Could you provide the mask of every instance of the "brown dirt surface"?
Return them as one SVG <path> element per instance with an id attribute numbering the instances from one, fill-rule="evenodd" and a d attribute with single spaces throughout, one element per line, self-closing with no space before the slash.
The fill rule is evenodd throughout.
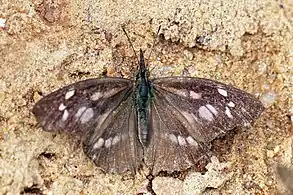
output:
<path id="1" fill-rule="evenodd" d="M 183 75 L 209 78 L 233 85 L 259 97 L 266 106 L 266 110 L 253 128 L 245 131 L 239 131 L 231 140 L 230 152 L 224 153 L 220 160 L 213 157 L 205 175 L 191 171 L 184 180 L 170 177 L 155 177 L 150 188 L 158 194 L 272 194 L 289 193 L 288 188 L 278 177 L 275 166 L 281 165 L 289 168 L 293 166 L 292 126 L 293 120 L 293 6 L 292 1 L 254 0 L 239 1 L 235 0 L 152 1 L 146 0 L 102 1 L 35 0 L 31 1 L 1 0 L 0 8 L 0 97 L 0 194 L 129 194 L 146 193 L 149 189 L 148 180 L 144 174 L 139 174 L 133 179 L 128 179 L 118 175 L 103 174 L 84 154 L 79 142 L 66 134 L 42 132 L 30 110 L 42 94 L 46 94 L 62 86 L 83 79 L 106 75 L 131 78 L 137 66 L 135 57 L 120 26 L 125 27 L 136 51 L 142 47 L 148 60 L 152 77 L 176 75 Z M 157 30 L 161 24 L 159 40 L 148 58 Z"/>

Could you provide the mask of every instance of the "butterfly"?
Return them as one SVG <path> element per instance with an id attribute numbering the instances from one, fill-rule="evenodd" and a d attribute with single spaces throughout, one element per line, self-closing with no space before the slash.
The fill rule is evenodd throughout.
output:
<path id="1" fill-rule="evenodd" d="M 144 166 L 148 167 L 154 176 L 161 171 L 173 172 L 187 169 L 193 166 L 203 158 L 209 150 L 209 144 L 215 139 L 225 134 L 236 127 L 247 126 L 253 123 L 263 111 L 264 107 L 260 101 L 252 95 L 229 85 L 203 78 L 185 77 L 180 76 L 150 79 L 142 50 L 140 50 L 139 63 L 139 68 L 136 78 L 133 80 L 122 78 L 108 77 L 84 80 L 64 87 L 44 97 L 36 103 L 32 111 L 41 127 L 46 131 L 62 131 L 81 136 L 82 140 L 84 153 L 99 167 L 106 173 L 121 173 L 130 172 L 135 174 Z"/>

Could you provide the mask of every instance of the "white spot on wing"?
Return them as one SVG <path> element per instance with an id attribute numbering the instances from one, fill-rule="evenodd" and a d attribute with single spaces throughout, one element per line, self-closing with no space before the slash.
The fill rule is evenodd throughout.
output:
<path id="1" fill-rule="evenodd" d="M 97 142 L 94 144 L 93 149 L 97 149 L 101 148 L 104 144 L 104 139 L 103 138 L 99 138 Z"/>
<path id="2" fill-rule="evenodd" d="M 233 118 L 233 117 L 229 108 L 227 106 L 225 112 L 225 113 L 229 118 Z"/>
<path id="3" fill-rule="evenodd" d="M 190 136 L 189 135 L 186 139 L 186 140 L 190 145 L 194 146 L 198 146 L 198 143 Z"/>
<path id="4" fill-rule="evenodd" d="M 58 111 L 62 111 L 66 109 L 66 106 L 62 103 L 61 103 L 58 109 L 60 110 Z"/>
<path id="5" fill-rule="evenodd" d="M 95 101 L 101 98 L 102 97 L 102 93 L 101 92 L 97 92 L 95 93 L 92 95 L 91 95 L 90 99 L 94 101 Z"/>
<path id="6" fill-rule="evenodd" d="M 80 120 L 82 124 L 87 122 L 94 116 L 94 112 L 92 108 L 87 108 L 83 113 L 80 119 Z"/>
<path id="7" fill-rule="evenodd" d="M 65 98 L 66 100 L 70 98 L 74 95 L 75 91 L 74 89 L 70 89 L 65 95 Z"/>
<path id="8" fill-rule="evenodd" d="M 217 115 L 218 112 L 217 111 L 212 105 L 208 104 L 205 106 L 215 115 Z"/>
<path id="9" fill-rule="evenodd" d="M 213 115 L 209 109 L 205 106 L 201 106 L 198 111 L 199 112 L 199 116 L 209 121 L 212 121 L 214 119 L 213 116 Z"/>
<path id="10" fill-rule="evenodd" d="M 172 142 L 178 144 L 178 141 L 175 135 L 173 134 L 169 134 L 169 137 Z"/>
<path id="11" fill-rule="evenodd" d="M 79 108 L 79 109 L 75 115 L 75 117 L 79 119 L 79 117 L 83 114 L 86 109 L 86 107 L 83 107 Z"/>
<path id="12" fill-rule="evenodd" d="M 64 110 L 62 118 L 63 121 L 66 121 L 69 115 L 68 111 L 66 110 Z"/>
<path id="13" fill-rule="evenodd" d="M 181 146 L 185 146 L 187 144 L 185 138 L 181 136 L 179 136 L 177 137 L 179 145 Z"/>
<path id="14" fill-rule="evenodd" d="M 120 140 L 120 135 L 119 137 L 118 135 L 114 137 L 112 141 L 112 145 L 116 145 Z"/>
<path id="15" fill-rule="evenodd" d="M 112 137 L 108 138 L 105 142 L 105 147 L 107 148 L 111 147 L 112 143 Z"/>
<path id="16" fill-rule="evenodd" d="M 220 94 L 225 97 L 229 96 L 228 95 L 227 91 L 223 89 L 219 88 L 217 89 Z"/>
<path id="17" fill-rule="evenodd" d="M 235 105 L 231 100 L 227 105 L 230 107 L 235 107 Z"/>
<path id="18" fill-rule="evenodd" d="M 192 97 L 194 99 L 200 99 L 201 98 L 201 94 L 199 93 L 193 92 L 195 91 L 190 91 L 190 97 Z"/>

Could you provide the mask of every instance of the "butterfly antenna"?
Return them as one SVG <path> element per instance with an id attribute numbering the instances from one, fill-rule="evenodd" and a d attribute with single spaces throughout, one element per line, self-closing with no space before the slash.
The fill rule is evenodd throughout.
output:
<path id="1" fill-rule="evenodd" d="M 156 40 L 159 34 L 161 28 L 161 24 L 158 28 L 157 32 L 152 45 L 151 50 L 147 59 L 149 61 L 150 58 L 154 47 L 156 44 L 155 45 L 156 41 Z M 151 71 L 155 68 L 153 68 L 149 71 Z M 149 64 L 148 62 L 147 64 Z"/>
<path id="2" fill-rule="evenodd" d="M 128 40 L 135 55 L 138 63 L 139 65 L 139 60 L 133 45 L 126 31 L 122 25 L 122 29 Z"/>
<path id="3" fill-rule="evenodd" d="M 156 41 L 156 40 L 160 31 L 161 27 L 161 24 L 158 29 L 155 37 L 152 45 L 150 53 L 148 58 L 149 60 L 152 53 L 153 49 L 156 44 L 155 45 Z"/>

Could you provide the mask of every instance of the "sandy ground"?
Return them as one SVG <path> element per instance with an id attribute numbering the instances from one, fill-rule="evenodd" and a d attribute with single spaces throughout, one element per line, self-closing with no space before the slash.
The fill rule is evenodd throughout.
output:
<path id="1" fill-rule="evenodd" d="M 213 158 L 212 163 L 207 166 L 208 171 L 204 175 L 191 171 L 183 181 L 172 177 L 158 177 L 153 180 L 152 190 L 158 194 L 283 194 L 290 193 L 278 178 L 275 169 L 277 165 L 292 166 L 292 158 L 293 80 L 293 1 L 286 1 L 265 0 L 223 0 L 203 0 L 185 1 L 169 0 L 162 2 L 145 0 L 137 1 L 126 0 L 122 1 L 97 1 L 37 0 L 31 1 L 1 0 L 0 5 L 0 138 L 0 194 L 127 194 L 148 193 L 147 186 L 149 182 L 144 174 L 137 174 L 134 180 L 117 175 L 104 175 L 83 153 L 79 143 L 68 135 L 43 132 L 37 125 L 31 111 L 34 104 L 40 97 L 39 93 L 46 94 L 64 85 L 87 78 L 98 77 L 107 72 L 108 76 L 132 77 L 137 65 L 132 51 L 126 38 L 121 29 L 122 24 L 126 28 L 136 50 L 142 48 L 148 54 L 155 38 L 157 29 L 161 24 L 160 39 L 148 61 L 153 76 L 188 75 L 215 79 L 238 87 L 258 96 L 266 106 L 266 110 L 253 128 L 248 131 L 241 131 L 233 138 L 231 150 L 223 154 L 222 159 Z"/>

